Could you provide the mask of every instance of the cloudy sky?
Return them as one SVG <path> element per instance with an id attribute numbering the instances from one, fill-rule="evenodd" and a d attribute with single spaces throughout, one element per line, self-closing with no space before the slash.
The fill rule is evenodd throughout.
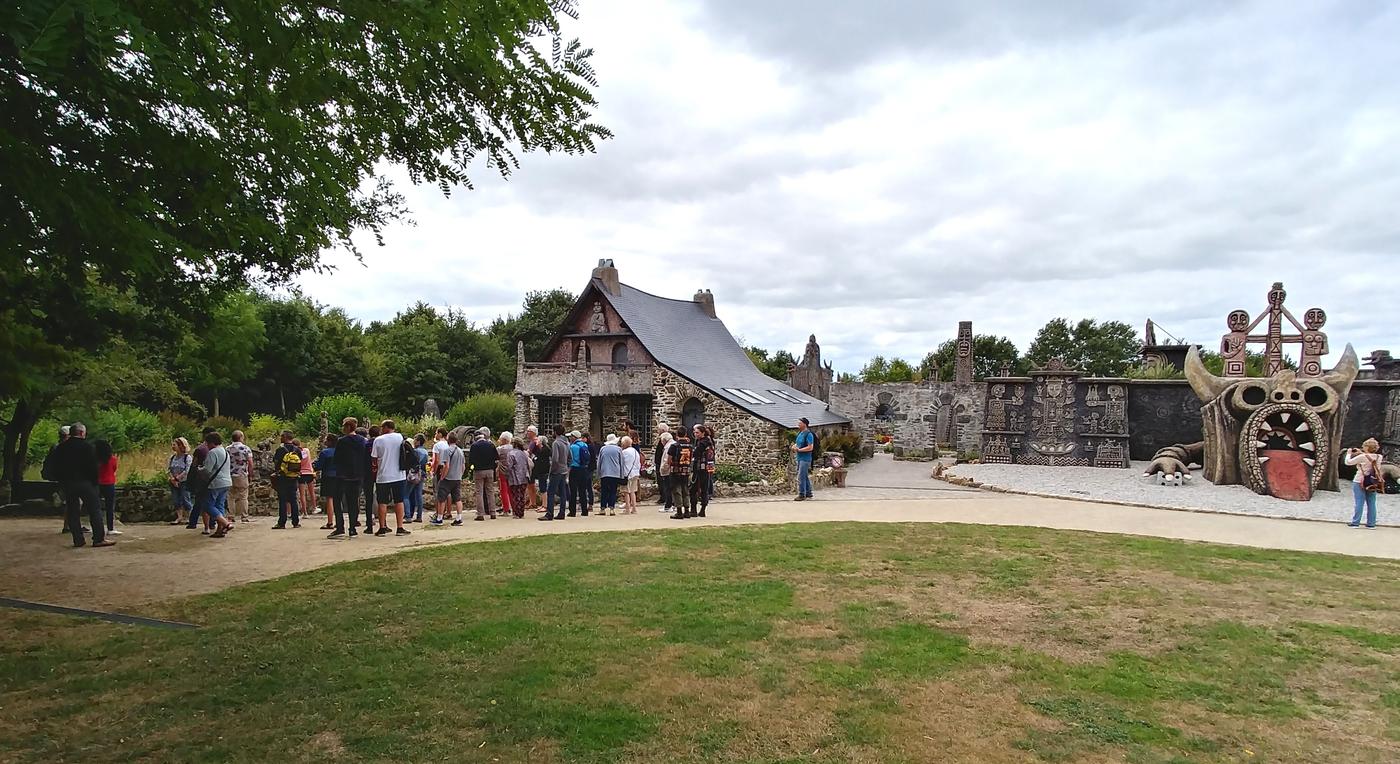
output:
<path id="1" fill-rule="evenodd" d="M 476 190 L 444 198 L 436 188 L 405 188 L 417 225 L 389 228 L 382 249 L 365 236 L 365 264 L 333 252 L 336 274 L 303 278 L 307 293 L 365 320 L 382 319 L 415 300 L 460 308 L 480 322 L 517 309 L 527 289 L 581 288 L 599 257 L 614 258 L 625 284 L 681 299 L 709 287 L 729 329 L 752 344 L 799 353 L 812 332 L 838 370 L 855 371 L 873 353 L 919 359 L 970 318 L 978 332 L 1006 335 L 1023 348 L 1049 317 L 1119 319 L 1140 327 L 1149 316 L 1175 335 L 1213 346 L 1231 308 L 1261 312 L 1271 281 L 1284 281 L 1295 316 L 1314 305 L 1327 309 L 1334 356 L 1349 341 L 1361 352 L 1400 345 L 1400 304 L 1389 287 L 1400 256 L 1400 6 L 1392 2 L 1006 1 L 805 0 L 677 2 L 581 0 L 581 19 L 568 30 L 597 49 L 599 120 L 618 135 L 589 157 L 529 155 L 509 182 L 479 171 Z"/>

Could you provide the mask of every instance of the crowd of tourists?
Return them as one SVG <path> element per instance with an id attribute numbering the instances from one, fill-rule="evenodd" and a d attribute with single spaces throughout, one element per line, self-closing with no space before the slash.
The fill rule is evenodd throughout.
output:
<path id="1" fill-rule="evenodd" d="M 658 510 L 677 520 L 705 517 L 714 491 L 716 447 L 715 431 L 703 424 L 674 434 L 662 423 L 653 448 L 647 449 L 630 421 L 597 444 L 590 434 L 555 426 L 546 436 L 530 425 L 521 437 L 505 431 L 495 438 L 486 426 L 472 432 L 469 443 L 460 443 L 457 432 L 438 427 L 430 445 L 426 434 L 402 435 L 393 419 L 366 426 L 352 416 L 342 421 L 340 435 L 327 434 L 315 455 L 292 431 L 283 431 L 272 455 L 272 482 L 279 506 L 274 531 L 301 527 L 304 516 L 322 514 L 331 539 L 410 534 L 406 524 L 462 525 L 467 513 L 463 498 L 470 492 L 476 522 L 539 513 L 538 521 L 638 512 L 641 475 L 645 473 L 656 480 Z M 240 523 L 250 523 L 250 492 L 256 476 L 254 454 L 241 431 L 233 431 L 227 444 L 220 432 L 207 427 L 197 447 L 182 437 L 173 440 L 166 475 L 175 516 L 171 524 L 199 530 L 212 538 L 224 538 Z M 74 546 L 84 546 L 90 532 L 93 546 L 111 546 L 120 532 L 115 526 L 116 457 L 105 440 L 88 441 L 84 424 L 62 427 L 59 442 L 45 459 L 44 478 L 58 482 L 66 504 L 64 533 L 72 533 Z M 799 467 L 799 500 L 811 497 L 809 473 L 816 442 L 804 419 L 794 449 Z M 432 511 L 425 516 L 425 493 L 434 498 Z"/>

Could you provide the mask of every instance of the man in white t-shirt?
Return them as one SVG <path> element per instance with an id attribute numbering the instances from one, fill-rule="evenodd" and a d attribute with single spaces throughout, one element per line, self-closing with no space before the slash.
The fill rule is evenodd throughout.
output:
<path id="1" fill-rule="evenodd" d="M 404 494 L 407 475 L 401 466 L 401 454 L 404 441 L 403 436 L 396 432 L 395 422 L 385 419 L 381 425 L 381 434 L 374 440 L 371 453 L 372 469 L 375 475 L 375 487 L 379 528 L 375 533 L 376 537 L 387 535 L 387 507 L 393 504 L 397 528 L 397 535 L 402 536 L 411 534 L 404 526 Z"/>

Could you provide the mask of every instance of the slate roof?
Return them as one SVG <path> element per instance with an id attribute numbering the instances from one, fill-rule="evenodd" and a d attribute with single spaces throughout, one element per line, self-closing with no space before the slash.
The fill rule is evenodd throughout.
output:
<path id="1" fill-rule="evenodd" d="M 620 295 L 610 294 L 600 280 L 594 279 L 590 285 L 593 294 L 608 301 L 656 362 L 743 410 L 787 428 L 796 429 L 799 418 L 806 416 L 813 427 L 848 424 L 849 418 L 828 409 L 826 404 L 760 372 L 720 319 L 709 317 L 698 303 L 661 297 L 621 284 Z M 751 402 L 725 389 L 748 389 L 774 402 L 770 404 Z M 808 402 L 800 404 L 787 401 L 769 391 L 778 391 Z"/>

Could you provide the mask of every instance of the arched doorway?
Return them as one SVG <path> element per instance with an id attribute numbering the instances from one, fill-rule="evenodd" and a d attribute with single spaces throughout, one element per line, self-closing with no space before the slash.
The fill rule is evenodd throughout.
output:
<path id="1" fill-rule="evenodd" d="M 705 422 L 705 411 L 704 404 L 698 399 L 692 397 L 685 402 L 682 408 L 682 424 L 683 428 L 682 432 L 689 436 L 696 424 L 701 424 Z"/>
<path id="2" fill-rule="evenodd" d="M 629 356 L 627 344 L 624 342 L 618 342 L 613 346 L 611 354 L 611 361 L 614 367 L 625 367 L 629 362 Z"/>

